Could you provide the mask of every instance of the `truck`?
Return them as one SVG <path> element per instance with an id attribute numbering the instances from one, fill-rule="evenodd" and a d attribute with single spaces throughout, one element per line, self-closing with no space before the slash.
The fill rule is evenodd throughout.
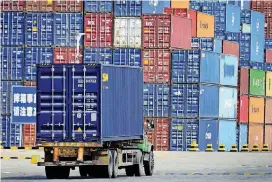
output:
<path id="1" fill-rule="evenodd" d="M 119 169 L 125 169 L 126 176 L 139 176 L 143 175 L 152 176 L 154 169 L 154 158 L 153 145 L 149 143 L 145 133 L 154 127 L 154 121 L 148 119 L 146 128 L 143 122 L 143 71 L 141 67 L 123 66 L 96 64 L 61 64 L 57 65 L 45 64 L 37 65 L 36 105 L 37 109 L 36 114 L 37 146 L 44 148 L 44 161 L 36 163 L 39 166 L 45 166 L 45 174 L 48 179 L 64 179 L 69 178 L 70 170 L 74 170 L 78 166 L 80 176 L 85 177 L 94 177 L 117 178 Z"/>

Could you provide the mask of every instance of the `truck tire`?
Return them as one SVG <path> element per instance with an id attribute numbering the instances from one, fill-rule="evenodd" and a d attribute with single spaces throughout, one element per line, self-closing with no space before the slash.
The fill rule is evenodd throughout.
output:
<path id="1" fill-rule="evenodd" d="M 46 166 L 45 167 L 45 172 L 47 179 L 56 179 L 57 177 L 57 172 L 56 167 Z"/>
<path id="2" fill-rule="evenodd" d="M 119 165 L 118 154 L 115 150 L 112 151 L 113 161 L 113 167 L 112 178 L 117 178 L 118 174 L 118 169 Z"/>
<path id="3" fill-rule="evenodd" d="M 70 167 L 64 167 L 60 166 L 62 167 L 55 167 L 58 169 L 55 171 L 58 171 L 58 179 L 65 179 L 69 178 L 70 172 Z"/>
<path id="4" fill-rule="evenodd" d="M 129 166 L 125 168 L 126 175 L 129 176 L 134 176 L 135 172 L 134 171 L 134 166 Z"/>
<path id="5" fill-rule="evenodd" d="M 144 166 L 143 159 L 144 161 L 143 156 L 141 152 L 139 154 L 138 152 L 137 158 L 138 164 L 134 164 L 133 167 L 133 171 L 134 169 L 135 176 L 141 176 L 143 172 L 143 168 Z"/>
<path id="6" fill-rule="evenodd" d="M 144 168 L 146 176 L 151 176 L 153 175 L 154 167 L 154 154 L 152 150 L 149 155 L 149 160 L 144 162 Z"/>
<path id="7" fill-rule="evenodd" d="M 88 173 L 88 169 L 87 166 L 80 166 L 79 168 L 79 172 L 81 177 L 87 177 Z"/>
<path id="8" fill-rule="evenodd" d="M 102 171 L 101 169 L 102 177 L 107 178 L 111 178 L 113 173 L 113 158 L 112 153 L 109 149 L 108 152 L 108 160 L 107 158 L 108 162 L 108 165 L 102 166 L 101 165 Z"/>

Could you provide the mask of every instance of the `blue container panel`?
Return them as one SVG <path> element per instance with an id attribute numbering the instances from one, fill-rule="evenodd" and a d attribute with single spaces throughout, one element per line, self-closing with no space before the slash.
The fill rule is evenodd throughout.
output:
<path id="1" fill-rule="evenodd" d="M 25 65 L 24 76 L 24 80 L 30 80 L 35 81 L 36 79 L 36 65 L 44 63 L 49 64 L 53 63 L 53 48 L 45 47 L 27 47 L 29 48 L 25 48 Z"/>
<path id="2" fill-rule="evenodd" d="M 266 38 L 265 41 L 265 49 L 272 49 L 272 38 Z"/>
<path id="3" fill-rule="evenodd" d="M 16 46 L 23 46 L 24 44 L 24 32 L 25 24 L 24 26 L 25 20 L 24 13 L 22 12 L 2 12 L 1 15 L 0 23 L 1 25 L 1 45 Z"/>
<path id="4" fill-rule="evenodd" d="M 172 107 L 171 112 L 171 116 L 174 117 L 198 117 L 199 115 L 199 85 L 195 84 L 180 84 L 182 85 L 175 84 L 177 85 L 172 85 L 171 90 L 172 94 L 171 95 L 171 105 Z"/>
<path id="5" fill-rule="evenodd" d="M 2 116 L 1 126 L 1 130 L 2 140 L 1 138 L 2 143 L 1 145 L 5 147 L 18 146 L 16 147 L 20 146 L 21 136 L 21 134 L 20 125 L 12 123 L 11 118 L 10 116 Z"/>
<path id="6" fill-rule="evenodd" d="M 239 7 L 231 5 L 227 5 L 226 8 L 226 31 L 229 32 L 235 32 L 239 33 L 240 31 L 241 19 L 240 14 L 241 16 L 241 11 Z"/>
<path id="7" fill-rule="evenodd" d="M 231 148 L 233 144 L 236 144 L 237 146 L 236 139 L 236 120 L 219 120 L 219 144 L 223 144 L 225 145 L 226 151 L 230 151 Z"/>
<path id="8" fill-rule="evenodd" d="M 170 7 L 170 0 L 153 0 L 149 1 L 143 1 L 142 4 L 142 13 L 145 14 L 163 14 L 164 10 L 164 8 Z"/>
<path id="9" fill-rule="evenodd" d="M 52 46 L 53 44 L 53 14 L 51 13 L 26 13 L 26 22 L 25 41 L 25 45 L 30 46 Z"/>
<path id="10" fill-rule="evenodd" d="M 228 55 L 224 55 L 222 54 L 220 58 L 220 85 L 233 86 L 237 86 L 238 76 L 238 62 L 239 62 L 237 57 L 235 56 Z"/>
<path id="11" fill-rule="evenodd" d="M 225 37 L 224 39 L 226 40 L 239 42 L 240 38 L 240 33 L 224 33 Z"/>
<path id="12" fill-rule="evenodd" d="M 18 47 L 1 47 L 1 54 L 0 52 L 1 58 L 1 62 L 0 66 L 1 74 L 1 80 L 22 80 L 23 76 L 23 72 L 24 56 L 24 48 Z"/>
<path id="13" fill-rule="evenodd" d="M 199 115 L 200 117 L 211 118 L 218 118 L 219 114 L 219 87 L 215 85 L 201 85 L 200 88 L 199 111 Z"/>
<path id="14" fill-rule="evenodd" d="M 192 48 L 204 50 L 211 51 L 215 50 L 214 49 L 214 39 L 212 38 L 197 38 L 193 37 L 192 40 Z"/>
<path id="15" fill-rule="evenodd" d="M 237 88 L 224 87 L 220 87 L 219 92 L 219 117 L 225 119 L 234 119 L 236 118 L 237 110 Z"/>
<path id="16" fill-rule="evenodd" d="M 199 123 L 199 121 L 194 119 L 172 119 L 171 123 L 170 134 L 170 151 L 188 151 L 192 142 L 195 141 L 198 143 Z"/>
<path id="17" fill-rule="evenodd" d="M 76 37 L 78 33 L 83 33 L 83 18 L 82 14 L 78 13 L 57 13 L 55 14 L 54 15 L 54 45 L 57 46 L 76 46 L 77 40 L 76 42 Z M 80 40 L 80 45 L 82 45 L 83 36 Z"/>
<path id="18" fill-rule="evenodd" d="M 264 33 L 265 22 L 265 18 L 263 13 L 255 11 L 251 11 L 251 31 L 252 35 L 257 35 L 263 37 L 264 37 L 265 31 Z"/>
<path id="19" fill-rule="evenodd" d="M 250 57 L 250 61 L 255 62 L 264 62 L 264 38 L 263 36 L 251 35 L 251 42 Z"/>
<path id="20" fill-rule="evenodd" d="M 193 1 L 191 0 L 190 5 L 190 9 L 197 11 L 200 11 L 201 13 L 202 9 L 202 3 L 197 1 Z"/>
<path id="21" fill-rule="evenodd" d="M 251 24 L 251 11 L 249 10 L 242 10 L 241 13 L 241 23 Z"/>
<path id="22" fill-rule="evenodd" d="M 187 51 L 178 50 L 174 50 L 173 52 L 172 50 L 172 63 L 171 61 L 172 69 L 172 83 L 186 83 L 187 80 L 186 75 L 186 67 Z M 198 51 L 197 54 L 198 55 L 199 55 Z M 199 63 L 199 60 L 198 61 Z"/>
<path id="23" fill-rule="evenodd" d="M 142 12 L 142 1 L 136 0 L 124 0 L 120 1 L 114 1 L 114 15 L 117 16 L 141 16 Z"/>
<path id="24" fill-rule="evenodd" d="M 169 91 L 169 86 L 165 84 L 144 84 L 143 89 L 144 116 L 147 117 L 168 117 L 169 115 Z"/>
<path id="25" fill-rule="evenodd" d="M 20 86 L 22 85 L 22 81 L 1 81 L 0 84 L 2 93 L 3 92 L 10 92 L 8 93 L 12 92 L 12 86 Z"/>
<path id="26" fill-rule="evenodd" d="M 113 7 L 113 3 L 112 0 L 102 0 L 104 1 L 96 0 L 85 0 L 84 3 L 85 12 L 99 12 L 103 13 L 108 12 L 112 12 Z"/>
<path id="27" fill-rule="evenodd" d="M 96 63 L 109 64 L 113 64 L 112 49 L 110 48 L 84 48 L 84 63 Z"/>
<path id="28" fill-rule="evenodd" d="M 249 10 L 250 8 L 250 1 L 246 0 L 240 0 L 238 1 L 236 0 L 231 1 L 234 2 L 232 4 L 240 7 L 240 9 L 245 10 Z"/>
<path id="29" fill-rule="evenodd" d="M 120 49 L 114 49 L 113 54 L 113 63 L 116 65 L 122 65 L 137 66 L 141 66 L 141 51 L 140 49 L 126 48 L 122 48 Z"/>
<path id="30" fill-rule="evenodd" d="M 251 38 L 250 34 L 242 33 L 241 34 L 239 43 L 240 47 L 240 61 L 250 61 L 251 59 L 251 49 L 252 47 L 251 42 Z"/>
<path id="31" fill-rule="evenodd" d="M 222 51 L 223 45 L 223 40 L 222 42 L 223 37 L 222 39 L 218 38 L 215 38 L 214 41 L 214 46 L 213 51 L 220 54 L 224 51 Z"/>
<path id="32" fill-rule="evenodd" d="M 200 120 L 199 123 L 199 147 L 200 151 L 205 151 L 207 144 L 212 144 L 213 150 L 216 151 L 217 151 L 218 147 L 218 126 L 219 128 L 218 120 Z"/>
<path id="33" fill-rule="evenodd" d="M 220 54 L 214 52 L 206 51 L 201 51 L 200 62 L 200 82 L 203 83 L 212 83 L 219 84 L 219 79 L 220 75 L 219 71 L 220 67 Z M 211 71 L 211 68 L 213 68 L 213 71 Z"/>
<path id="34" fill-rule="evenodd" d="M 246 144 L 248 144 L 248 125 L 242 125 L 238 126 L 239 133 L 238 131 L 239 137 L 239 151 L 241 150 L 243 145 Z"/>

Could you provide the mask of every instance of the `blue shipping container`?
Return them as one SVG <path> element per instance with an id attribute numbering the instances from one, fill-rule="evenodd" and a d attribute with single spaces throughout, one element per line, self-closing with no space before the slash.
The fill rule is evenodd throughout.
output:
<path id="1" fill-rule="evenodd" d="M 20 146 L 21 140 L 21 129 L 19 124 L 13 124 L 11 121 L 11 117 L 6 115 L 4 115 L 3 117 L 2 115 L 1 127 L 2 143 L 1 145 L 5 147 L 18 146 L 16 147 Z"/>
<path id="2" fill-rule="evenodd" d="M 241 150 L 243 145 L 246 144 L 248 144 L 248 125 L 242 124 L 238 126 L 239 143 L 238 146 L 239 144 L 239 151 Z"/>
<path id="3" fill-rule="evenodd" d="M 84 51 L 84 63 L 96 63 L 109 64 L 113 64 L 112 49 L 110 48 L 86 48 L 85 46 Z"/>
<path id="4" fill-rule="evenodd" d="M 172 119 L 171 123 L 170 132 L 170 151 L 188 151 L 190 148 L 192 142 L 194 141 L 198 142 L 199 124 L 199 120 L 195 119 Z"/>
<path id="5" fill-rule="evenodd" d="M 83 18 L 82 14 L 78 13 L 58 13 L 54 14 L 54 45 L 57 46 L 76 46 L 77 42 L 76 38 L 78 33 L 83 33 Z M 80 45 L 82 45 L 83 39 L 83 37 L 81 37 L 80 41 Z"/>
<path id="6" fill-rule="evenodd" d="M 112 0 L 85 0 L 84 3 L 84 8 L 85 12 L 97 12 L 101 13 L 112 12 L 113 7 L 113 3 Z"/>
<path id="7" fill-rule="evenodd" d="M 243 23 L 250 24 L 250 28 L 251 32 L 252 35 L 256 35 L 264 37 L 265 32 L 264 34 L 265 21 L 264 14 L 262 13 L 250 10 L 242 10 L 241 15 L 241 23 Z"/>
<path id="8" fill-rule="evenodd" d="M 168 117 L 169 115 L 169 108 L 170 104 L 169 99 L 170 92 L 169 90 L 169 86 L 165 84 L 144 84 L 143 89 L 143 104 L 144 116 L 147 117 Z"/>
<path id="9" fill-rule="evenodd" d="M 233 5 L 239 6 L 241 10 L 249 10 L 250 8 L 250 1 L 248 0 L 233 0 L 232 3 L 233 1 Z"/>
<path id="10" fill-rule="evenodd" d="M 175 83 L 212 83 L 219 84 L 219 59 L 220 57 L 218 53 L 207 51 L 192 50 L 188 51 L 180 50 L 173 50 L 172 53 L 172 82 Z M 213 71 L 211 73 L 210 68 L 213 67 Z"/>
<path id="11" fill-rule="evenodd" d="M 128 48 L 121 48 L 119 49 L 114 49 L 113 52 L 113 63 L 116 65 L 122 65 L 137 66 L 141 66 L 141 51 L 140 49 Z"/>
<path id="12" fill-rule="evenodd" d="M 241 17 L 240 19 L 241 13 L 241 11 L 239 7 L 231 5 L 226 5 L 226 27 L 225 31 L 228 32 L 232 32 L 236 33 L 235 32 L 239 33 L 240 31 Z"/>
<path id="13" fill-rule="evenodd" d="M 101 65 L 92 66 L 84 65 L 54 65 L 46 67 L 38 67 L 37 94 L 37 141 L 43 140 L 48 141 L 112 141 L 136 139 L 143 139 L 143 114 L 142 110 L 143 98 L 143 74 L 141 68 L 121 67 L 117 66 Z M 53 131 L 51 123 L 54 127 Z"/>
<path id="14" fill-rule="evenodd" d="M 225 119 L 235 119 L 237 114 L 237 88 L 224 87 L 220 87 L 219 90 L 219 117 Z"/>
<path id="15" fill-rule="evenodd" d="M 205 85 L 191 84 L 184 84 L 180 85 L 178 84 L 174 84 L 171 88 L 171 107 L 172 105 L 171 112 L 171 116 L 174 117 L 182 117 L 189 118 L 193 117 L 218 118 L 219 96 L 219 90 L 218 86 Z"/>
<path id="16" fill-rule="evenodd" d="M 272 49 L 272 38 L 266 38 L 265 41 L 265 49 Z"/>
<path id="17" fill-rule="evenodd" d="M 1 76 L 1 80 L 14 80 L 12 81 L 18 80 L 22 80 L 23 76 L 24 55 L 24 48 L 20 47 L 1 47 L 0 57 L 1 57 L 0 63 Z"/>
<path id="18" fill-rule="evenodd" d="M 2 12 L 1 15 L 0 23 L 1 25 L 1 45 L 14 46 L 20 46 L 24 45 L 24 37 L 25 37 L 24 33 L 25 25 L 24 26 L 25 20 L 24 13 L 22 12 Z"/>
<path id="19" fill-rule="evenodd" d="M 222 54 L 220 58 L 220 85 L 233 86 L 237 86 L 238 78 L 238 63 L 239 61 L 237 57 L 235 56 L 230 55 L 226 55 Z"/>
<path id="20" fill-rule="evenodd" d="M 36 65 L 44 63 L 49 64 L 53 63 L 53 48 L 49 47 L 27 47 L 29 48 L 25 48 L 25 63 L 24 76 L 24 80 L 35 81 L 36 79 Z"/>
<path id="21" fill-rule="evenodd" d="M 52 46 L 53 44 L 53 14 L 51 13 L 26 13 L 26 20 L 25 41 L 25 45 L 30 46 Z"/>
<path id="22" fill-rule="evenodd" d="M 231 148 L 233 144 L 236 144 L 237 146 L 236 139 L 236 120 L 219 120 L 219 144 L 223 144 L 225 145 L 226 151 L 230 151 Z"/>
<path id="23" fill-rule="evenodd" d="M 198 38 L 194 37 L 193 36 L 192 41 L 191 47 L 194 49 L 199 49 L 209 51 L 213 51 L 218 53 L 222 53 L 222 39 L 206 38 Z"/>
<path id="24" fill-rule="evenodd" d="M 141 16 L 142 14 L 142 1 L 138 0 L 116 0 L 118 1 L 114 1 L 114 15 L 117 16 Z"/>
<path id="25" fill-rule="evenodd" d="M 200 120 L 199 125 L 199 147 L 200 151 L 205 151 L 207 144 L 212 144 L 212 147 L 214 151 L 217 151 L 218 147 L 218 126 L 219 128 L 218 120 Z"/>
<path id="26" fill-rule="evenodd" d="M 264 62 L 264 36 L 260 36 L 254 35 L 252 33 L 251 37 L 251 41 L 250 60 L 252 62 Z"/>
<path id="27" fill-rule="evenodd" d="M 145 14 L 163 14 L 164 10 L 164 8 L 170 7 L 170 0 L 150 0 L 148 1 L 142 1 L 142 13 Z"/>

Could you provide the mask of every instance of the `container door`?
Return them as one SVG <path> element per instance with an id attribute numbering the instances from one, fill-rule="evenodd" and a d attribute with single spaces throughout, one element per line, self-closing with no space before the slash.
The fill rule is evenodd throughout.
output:
<path id="1" fill-rule="evenodd" d="M 59 66 L 53 65 L 52 67 L 48 67 L 40 68 L 38 73 L 37 96 L 37 103 L 40 103 L 40 105 L 37 105 L 37 132 L 38 130 L 37 138 L 42 138 L 48 141 L 64 141 L 68 140 L 68 133 L 69 129 L 68 122 L 68 117 L 66 113 L 68 113 L 68 94 L 67 90 L 68 86 L 68 79 L 67 68 L 64 66 Z"/>
<path id="2" fill-rule="evenodd" d="M 69 118 L 71 118 L 71 135 L 73 141 L 90 141 L 97 140 L 100 135 L 99 121 L 100 121 L 99 115 L 100 111 L 100 72 L 97 68 L 79 65 L 73 65 L 69 71 L 69 78 L 71 78 L 70 82 L 69 93 L 69 99 L 71 104 L 70 107 L 70 114 Z"/>

